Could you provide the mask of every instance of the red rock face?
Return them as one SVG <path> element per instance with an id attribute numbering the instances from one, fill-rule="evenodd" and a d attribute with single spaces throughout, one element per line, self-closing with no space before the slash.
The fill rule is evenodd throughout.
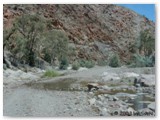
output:
<path id="1" fill-rule="evenodd" d="M 132 43 L 133 45 L 141 30 L 150 29 L 154 36 L 155 23 L 154 23 L 130 10 L 114 5 L 54 5 L 48 4 L 50 5 L 41 4 L 43 5 L 4 5 L 3 12 L 4 27 L 11 27 L 13 22 L 16 17 L 21 15 L 25 13 L 26 14 L 35 13 L 39 14 L 52 21 L 52 27 L 55 29 L 63 29 L 67 34 L 70 40 L 70 43 L 74 43 L 76 47 L 76 58 L 92 59 L 96 61 L 100 59 L 107 59 L 109 52 L 117 52 L 123 60 L 124 60 L 130 57 L 129 48 Z M 102 43 L 97 46 L 96 41 Z"/>

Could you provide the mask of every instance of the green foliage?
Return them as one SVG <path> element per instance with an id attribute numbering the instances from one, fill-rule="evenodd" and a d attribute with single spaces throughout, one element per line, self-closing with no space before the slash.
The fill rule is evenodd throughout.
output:
<path id="1" fill-rule="evenodd" d="M 60 62 L 59 69 L 64 70 L 66 70 L 69 64 L 68 61 L 67 57 L 62 57 L 60 60 Z"/>
<path id="2" fill-rule="evenodd" d="M 51 58 L 52 60 L 51 55 L 45 48 L 43 52 L 44 54 L 44 58 L 43 59 L 49 63 L 51 63 Z"/>
<path id="3" fill-rule="evenodd" d="M 21 16 L 16 19 L 11 30 L 4 30 L 4 40 L 3 49 L 6 45 L 12 53 L 19 59 L 24 61 L 31 66 L 35 66 L 36 64 L 36 59 L 37 57 L 41 58 L 50 63 L 53 65 L 54 64 L 54 60 L 58 59 L 61 63 L 60 68 L 64 69 L 68 65 L 61 59 L 65 59 L 63 57 L 69 56 L 68 55 L 68 50 L 69 52 L 68 45 L 68 38 L 66 34 L 61 30 L 51 30 L 49 26 L 51 22 L 48 22 L 43 18 L 37 15 L 30 15 L 26 14 Z M 10 47 L 11 45 L 13 46 L 14 44 L 14 47 Z"/>
<path id="4" fill-rule="evenodd" d="M 81 67 L 85 67 L 85 60 L 81 59 L 83 60 L 80 60 L 78 61 Z"/>
<path id="5" fill-rule="evenodd" d="M 57 72 L 52 70 L 47 70 L 44 74 L 43 76 L 46 77 L 56 77 L 61 75 Z"/>
<path id="6" fill-rule="evenodd" d="M 81 67 L 91 68 L 95 66 L 95 63 L 93 61 L 87 60 L 80 60 L 79 63 Z"/>
<path id="7" fill-rule="evenodd" d="M 134 54 L 132 58 L 132 63 L 128 66 L 131 67 L 152 67 L 153 66 L 153 62 L 151 58 L 152 57 L 144 56 L 143 56 L 139 54 Z"/>
<path id="8" fill-rule="evenodd" d="M 41 17 L 37 15 L 32 15 L 24 14 L 16 19 L 13 25 L 11 33 L 13 33 L 11 37 L 9 38 L 13 40 L 9 43 L 12 45 L 14 45 L 14 47 L 12 47 L 8 46 L 9 49 L 11 49 L 11 52 L 18 56 L 19 60 L 20 59 L 24 58 L 22 59 L 24 60 L 31 66 L 35 66 L 35 59 L 37 54 L 36 50 L 37 48 L 37 44 L 40 39 L 42 39 L 42 36 L 45 29 L 45 20 Z"/>
<path id="9" fill-rule="evenodd" d="M 10 44 L 10 39 L 12 36 L 15 33 L 16 30 L 15 28 L 7 29 L 5 28 L 3 29 L 3 50 L 6 46 L 9 47 L 9 44 Z M 7 45 L 8 45 L 8 46 Z"/>
<path id="10" fill-rule="evenodd" d="M 68 38 L 67 36 L 63 31 L 59 30 L 53 30 L 45 34 L 45 47 L 46 45 L 45 50 L 46 48 L 45 54 L 49 54 L 44 56 L 48 57 L 47 56 L 49 57 L 47 58 L 51 60 L 49 61 L 55 60 L 53 59 L 58 58 L 58 60 L 63 62 L 62 58 L 63 59 L 64 59 L 63 57 L 68 55 L 69 50 L 68 45 Z"/>
<path id="11" fill-rule="evenodd" d="M 109 61 L 109 66 L 114 67 L 119 67 L 120 65 L 120 60 L 118 55 L 116 54 L 112 56 Z"/>
<path id="12" fill-rule="evenodd" d="M 74 62 L 72 65 L 72 69 L 74 70 L 78 70 L 80 66 L 81 65 L 77 62 Z"/>
<path id="13" fill-rule="evenodd" d="M 86 61 L 85 64 L 86 69 L 87 68 L 91 68 L 95 66 L 94 62 L 92 61 Z"/>
<path id="14" fill-rule="evenodd" d="M 106 66 L 108 64 L 106 60 L 98 60 L 98 65 L 101 66 Z"/>
<path id="15" fill-rule="evenodd" d="M 133 48 L 131 50 L 135 53 L 136 53 L 137 48 L 139 53 L 145 52 L 144 53 L 145 56 L 150 56 L 155 50 L 155 38 L 153 38 L 153 34 L 152 36 L 149 30 L 144 30 L 146 31 L 141 31 L 139 36 L 136 41 L 134 45 L 130 46 Z"/>
<path id="16" fill-rule="evenodd" d="M 155 57 L 154 53 L 155 49 L 155 39 L 151 33 L 151 31 L 149 30 L 143 30 L 145 31 L 141 31 L 139 37 L 137 39 L 135 44 L 131 46 L 130 52 L 134 53 L 133 54 L 132 57 L 130 61 L 128 61 L 129 67 L 150 67 L 154 66 L 155 62 Z"/>

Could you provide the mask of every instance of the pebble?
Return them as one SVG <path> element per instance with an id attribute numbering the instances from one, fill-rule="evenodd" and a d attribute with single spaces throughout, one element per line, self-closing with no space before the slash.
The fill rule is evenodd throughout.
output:
<path id="1" fill-rule="evenodd" d="M 91 105 L 95 104 L 96 100 L 95 98 L 91 98 L 93 99 L 89 99 L 89 104 Z"/>
<path id="2" fill-rule="evenodd" d="M 99 107 L 103 107 L 103 103 L 100 101 L 96 101 L 96 105 L 101 106 Z"/>
<path id="3" fill-rule="evenodd" d="M 99 98 L 102 102 L 104 99 L 104 97 L 102 95 L 98 95 L 98 100 Z"/>
<path id="4" fill-rule="evenodd" d="M 69 106 L 66 108 L 71 109 L 73 109 Z"/>

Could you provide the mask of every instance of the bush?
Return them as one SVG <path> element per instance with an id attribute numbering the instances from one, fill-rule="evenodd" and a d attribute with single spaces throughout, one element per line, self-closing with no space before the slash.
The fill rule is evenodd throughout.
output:
<path id="1" fill-rule="evenodd" d="M 85 60 L 80 60 L 79 63 L 81 67 L 91 68 L 95 66 L 94 62 L 93 61 Z"/>
<path id="2" fill-rule="evenodd" d="M 68 63 L 68 59 L 65 57 L 64 57 L 60 59 L 60 64 L 59 69 L 64 70 L 66 70 L 69 64 Z"/>
<path id="3" fill-rule="evenodd" d="M 139 39 L 139 43 L 140 43 L 138 47 L 140 53 L 141 52 L 143 51 L 145 55 L 146 56 L 150 56 L 153 52 L 154 50 L 155 52 L 155 39 L 151 33 L 150 34 L 150 30 L 144 30 L 146 31 L 141 31 L 140 34 Z"/>
<path id="4" fill-rule="evenodd" d="M 51 54 L 45 50 L 44 51 L 44 57 L 43 58 L 46 62 L 51 63 L 51 58 L 52 60 L 51 55 Z"/>
<path id="5" fill-rule="evenodd" d="M 119 57 L 118 55 L 114 55 L 110 58 L 109 62 L 109 66 L 114 67 L 119 67 L 120 66 L 120 62 Z"/>
<path id="6" fill-rule="evenodd" d="M 35 65 L 35 59 L 37 55 L 37 49 L 38 41 L 44 36 L 42 36 L 45 31 L 46 25 L 46 20 L 42 17 L 38 15 L 30 15 L 26 14 L 17 18 L 13 25 L 12 29 L 15 30 L 15 34 L 13 36 L 12 40 L 15 44 L 14 50 L 13 48 L 12 51 L 13 52 L 16 54 L 21 54 L 21 57 L 25 58 L 25 60 L 30 66 L 34 67 Z"/>
<path id="7" fill-rule="evenodd" d="M 91 68 L 95 66 L 93 65 L 95 65 L 93 61 L 86 61 L 85 63 L 85 67 L 87 68 Z"/>
<path id="8" fill-rule="evenodd" d="M 152 67 L 153 66 L 153 62 L 151 57 L 145 56 L 143 56 L 139 54 L 134 54 L 132 58 L 132 63 L 128 66 L 131 67 Z"/>
<path id="9" fill-rule="evenodd" d="M 52 70 L 47 70 L 44 74 L 43 76 L 48 77 L 54 77 L 59 76 L 61 75 L 57 72 Z"/>
<path id="10" fill-rule="evenodd" d="M 85 67 L 85 60 L 79 60 L 79 63 L 81 67 Z"/>
<path id="11" fill-rule="evenodd" d="M 44 41 L 46 52 L 44 50 L 45 55 L 46 53 L 49 55 L 45 56 L 45 59 L 47 59 L 51 61 L 51 65 L 52 64 L 55 62 L 51 60 L 55 60 L 55 58 L 58 58 L 59 62 L 65 62 L 65 60 L 60 60 L 64 58 L 61 57 L 68 56 L 69 52 L 68 41 L 69 41 L 68 37 L 65 33 L 64 31 L 60 30 L 54 30 L 47 32 L 45 35 L 45 41 Z M 64 69 L 63 66 L 64 65 L 61 65 L 62 69 Z"/>
<path id="12" fill-rule="evenodd" d="M 98 65 L 101 66 L 106 66 L 108 64 L 107 61 L 103 60 L 98 60 Z"/>
<path id="13" fill-rule="evenodd" d="M 72 69 L 74 70 L 78 70 L 80 66 L 81 65 L 77 62 L 75 62 L 74 64 L 73 62 Z"/>

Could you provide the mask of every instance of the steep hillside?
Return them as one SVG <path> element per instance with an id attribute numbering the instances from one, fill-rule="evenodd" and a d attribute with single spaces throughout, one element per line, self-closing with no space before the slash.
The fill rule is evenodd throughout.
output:
<path id="1" fill-rule="evenodd" d="M 115 5 L 48 5 L 46 4 L 38 5 L 4 5 L 3 12 L 4 10 L 3 19 L 4 23 L 4 27 L 10 28 L 15 18 L 23 14 L 32 14 L 36 13 L 52 21 L 52 29 L 60 29 L 64 30 L 67 34 L 69 38 L 70 42 L 70 46 L 72 46 L 75 50 L 75 55 L 71 57 L 73 61 L 74 60 L 80 58 L 87 59 L 91 59 L 95 61 L 108 59 L 108 57 L 110 54 L 115 52 L 118 53 L 122 60 L 125 61 L 130 58 L 130 53 L 129 49 L 135 42 L 140 33 L 140 31 L 144 31 L 145 29 L 149 29 L 152 34 L 155 35 L 155 23 L 154 23 L 143 16 L 141 16 L 134 12 L 128 9 Z"/>

